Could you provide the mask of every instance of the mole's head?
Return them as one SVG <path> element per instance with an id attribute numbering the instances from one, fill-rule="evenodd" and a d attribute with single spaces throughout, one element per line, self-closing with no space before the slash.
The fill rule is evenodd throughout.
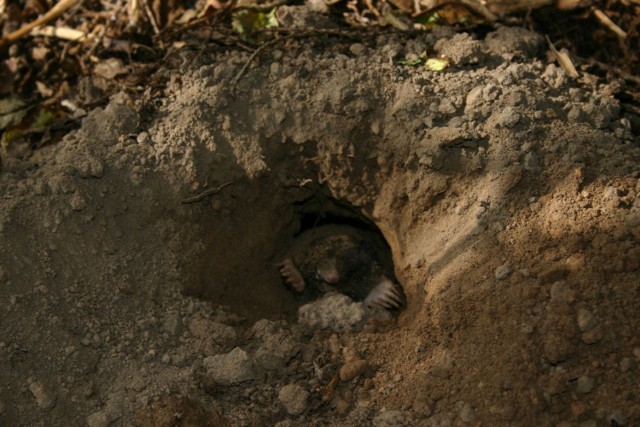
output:
<path id="1" fill-rule="evenodd" d="M 316 277 L 321 280 L 331 285 L 336 285 L 340 280 L 340 276 L 337 265 L 337 260 L 333 257 L 327 257 L 320 262 L 317 267 L 316 273 Z"/>

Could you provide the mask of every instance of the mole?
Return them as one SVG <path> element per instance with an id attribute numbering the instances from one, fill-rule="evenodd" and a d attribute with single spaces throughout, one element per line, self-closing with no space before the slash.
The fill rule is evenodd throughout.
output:
<path id="1" fill-rule="evenodd" d="M 298 294 L 312 300 L 331 291 L 343 293 L 356 301 L 363 301 L 367 308 L 394 311 L 402 309 L 407 302 L 401 285 L 396 281 L 389 251 L 385 243 L 378 233 L 347 225 L 327 224 L 306 230 L 294 238 L 289 255 L 280 263 L 280 273 L 286 283 Z"/>

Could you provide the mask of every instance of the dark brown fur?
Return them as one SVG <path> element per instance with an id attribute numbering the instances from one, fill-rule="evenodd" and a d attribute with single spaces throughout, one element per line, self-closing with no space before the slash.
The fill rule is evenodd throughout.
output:
<path id="1" fill-rule="evenodd" d="M 290 256 L 281 264 L 281 273 L 286 282 L 296 291 L 311 299 L 332 290 L 343 293 L 357 301 L 362 301 L 368 298 L 368 303 L 379 308 L 400 308 L 404 303 L 404 296 L 401 288 L 395 280 L 391 266 L 390 255 L 383 241 L 376 233 L 344 225 L 324 225 L 303 232 L 294 239 Z"/>

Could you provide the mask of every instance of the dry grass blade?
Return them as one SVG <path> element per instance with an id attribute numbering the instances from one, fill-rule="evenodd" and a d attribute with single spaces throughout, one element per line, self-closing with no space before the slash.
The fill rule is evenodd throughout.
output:
<path id="1" fill-rule="evenodd" d="M 144 0 L 142 0 L 144 7 L 145 12 L 149 20 L 156 35 L 160 33 L 160 30 L 156 19 L 153 12 L 149 6 L 148 2 Z"/>
<path id="2" fill-rule="evenodd" d="M 127 9 L 128 13 L 129 21 L 129 26 L 136 27 L 139 21 L 140 9 L 140 0 L 129 0 Z"/>
<path id="3" fill-rule="evenodd" d="M 593 13 L 600 23 L 606 27 L 611 31 L 616 34 L 619 38 L 624 39 L 627 37 L 627 33 L 617 25 L 601 10 L 597 8 L 593 8 Z"/>
<path id="4" fill-rule="evenodd" d="M 548 37 L 545 37 L 552 51 L 556 57 L 559 64 L 571 78 L 578 78 L 579 75 L 572 61 L 567 53 L 565 52 L 558 51 Z"/>
<path id="5" fill-rule="evenodd" d="M 36 28 L 31 31 L 31 34 L 35 36 L 40 36 L 53 37 L 66 40 L 73 41 L 83 41 L 87 36 L 85 32 L 77 30 L 67 27 L 61 27 L 45 26 L 47 27 Z"/>

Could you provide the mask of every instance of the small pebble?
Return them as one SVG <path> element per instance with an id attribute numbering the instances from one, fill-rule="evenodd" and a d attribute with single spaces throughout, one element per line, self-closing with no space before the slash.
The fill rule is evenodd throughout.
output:
<path id="1" fill-rule="evenodd" d="M 417 54 L 413 53 L 407 53 L 405 56 L 405 60 L 408 61 L 415 61 L 419 60 L 419 56 Z"/>
<path id="2" fill-rule="evenodd" d="M 351 404 L 345 400 L 341 399 L 337 402 L 336 406 L 336 410 L 338 414 L 343 415 L 347 414 L 351 406 Z"/>
<path id="3" fill-rule="evenodd" d="M 295 384 L 289 384 L 282 387 L 279 392 L 278 398 L 284 407 L 287 413 L 291 415 L 300 415 L 306 410 L 308 405 L 307 401 L 309 394 L 305 389 Z"/>
<path id="4" fill-rule="evenodd" d="M 588 310 L 580 308 L 577 313 L 577 321 L 579 329 L 583 332 L 587 332 L 595 327 L 597 323 L 596 317 Z"/>
<path id="5" fill-rule="evenodd" d="M 98 411 L 88 416 L 86 422 L 89 427 L 108 427 L 109 421 L 107 414 L 103 411 Z"/>
<path id="6" fill-rule="evenodd" d="M 358 43 L 353 43 L 349 48 L 350 52 L 354 55 L 356 56 L 360 56 L 362 54 L 364 50 L 364 46 L 362 44 Z"/>
<path id="7" fill-rule="evenodd" d="M 376 415 L 373 421 L 373 427 L 381 427 L 400 426 L 407 425 L 406 420 L 402 412 L 398 410 L 385 410 Z"/>
<path id="8" fill-rule="evenodd" d="M 70 201 L 71 208 L 75 211 L 80 211 L 86 208 L 87 204 L 86 200 L 82 197 L 78 191 L 75 191 Z"/>
<path id="9" fill-rule="evenodd" d="M 343 365 L 340 370 L 340 378 L 342 382 L 346 382 L 350 381 L 363 373 L 368 369 L 368 363 L 364 360 L 354 360 Z"/>
<path id="10" fill-rule="evenodd" d="M 505 263 L 495 269 L 495 278 L 498 280 L 503 280 L 507 278 L 511 273 L 512 271 L 511 267 L 509 263 Z"/>
<path id="11" fill-rule="evenodd" d="M 29 389 L 34 397 L 39 408 L 45 410 L 51 409 L 55 403 L 55 399 L 45 388 L 42 384 L 36 381 L 37 382 L 33 382 L 29 385 Z"/>
<path id="12" fill-rule="evenodd" d="M 576 388 L 577 393 L 584 394 L 590 393 L 594 387 L 594 380 L 591 378 L 587 376 L 582 376 L 578 378 Z"/>
<path id="13" fill-rule="evenodd" d="M 210 376 L 218 383 L 224 385 L 234 385 L 255 378 L 254 366 L 252 361 L 248 356 L 246 352 L 238 347 L 227 354 L 216 355 L 207 357 L 203 360 L 203 364 Z"/>
<path id="14" fill-rule="evenodd" d="M 603 337 L 602 328 L 598 327 L 595 327 L 595 328 L 582 334 L 581 338 L 584 343 L 589 344 L 594 344 L 602 340 Z"/>
<path id="15" fill-rule="evenodd" d="M 568 286 L 564 280 L 560 280 L 562 281 L 557 281 L 552 284 L 550 290 L 550 298 L 552 302 L 557 303 L 565 303 L 572 304 L 575 300 L 575 292 Z"/>
<path id="16" fill-rule="evenodd" d="M 429 417 L 432 413 L 433 400 L 425 396 L 419 396 L 414 399 L 412 406 L 413 411 L 420 417 Z"/>
<path id="17" fill-rule="evenodd" d="M 468 403 L 464 403 L 460 411 L 460 417 L 462 421 L 466 423 L 470 423 L 474 421 L 475 417 L 475 411 L 474 411 L 472 406 Z"/>
<path id="18" fill-rule="evenodd" d="M 625 373 L 633 369 L 635 365 L 635 361 L 630 357 L 626 357 L 621 360 L 620 365 L 621 372 Z"/>

